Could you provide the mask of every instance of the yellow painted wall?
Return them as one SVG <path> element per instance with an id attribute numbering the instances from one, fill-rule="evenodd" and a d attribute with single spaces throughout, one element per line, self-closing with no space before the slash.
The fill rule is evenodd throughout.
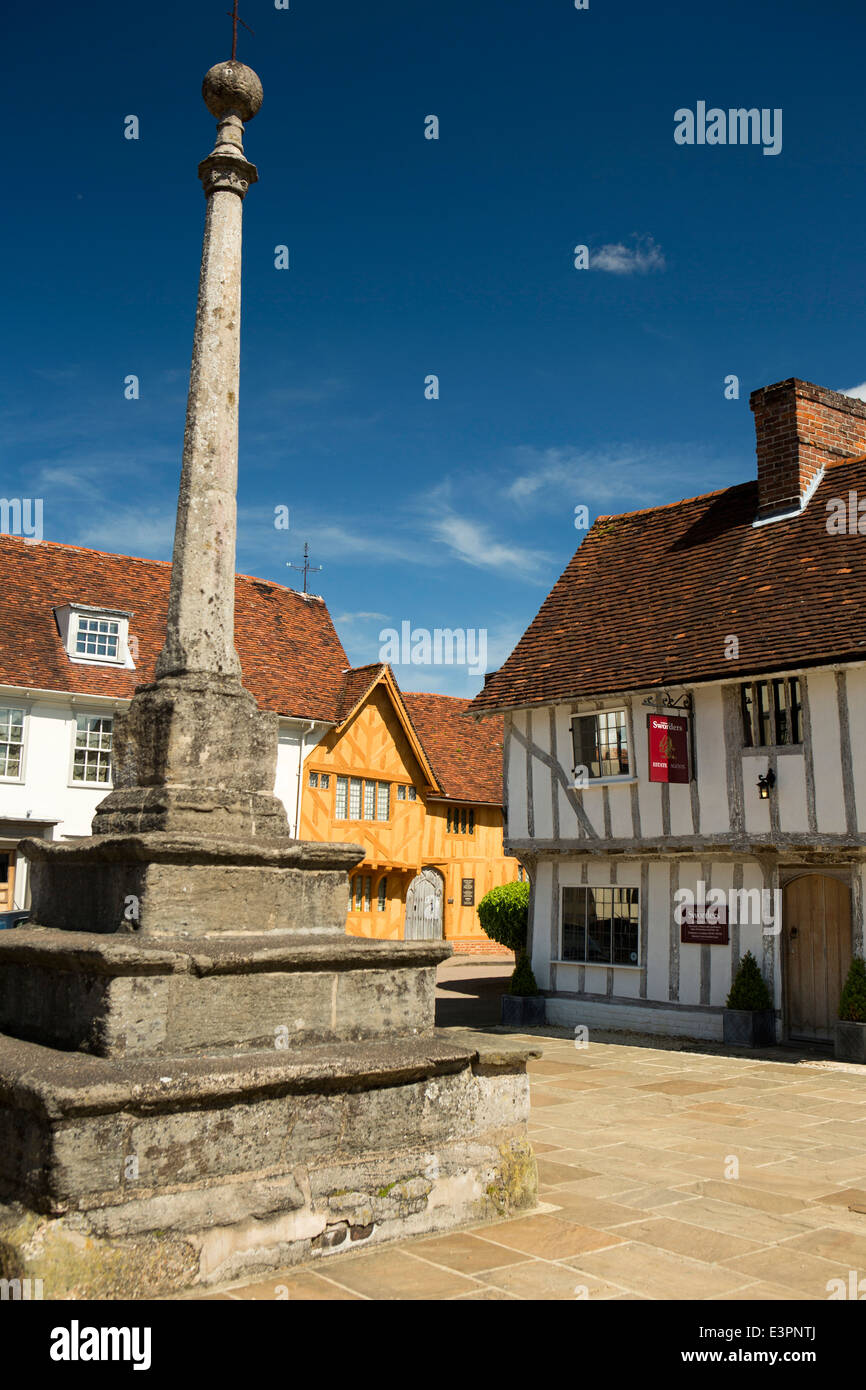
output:
<path id="1" fill-rule="evenodd" d="M 353 873 L 371 877 L 371 911 L 356 911 L 354 898 L 346 919 L 349 934 L 386 939 L 402 939 L 406 892 L 412 880 L 422 867 L 437 867 L 444 875 L 443 925 L 446 939 L 476 939 L 486 943 L 474 907 L 461 907 L 461 879 L 475 878 L 475 905 L 492 886 L 518 879 L 518 861 L 503 856 L 501 809 L 475 805 L 475 834 L 447 834 L 447 803 L 425 799 L 429 788 L 387 690 L 380 684 L 340 735 L 333 731 L 311 750 L 304 765 L 299 837 L 319 841 L 343 841 L 364 845 L 365 859 Z M 391 782 L 390 820 L 335 820 L 336 775 Z M 388 877 L 388 899 L 385 912 L 378 912 L 377 893 L 380 878 Z M 309 787 L 309 772 L 330 774 L 330 786 L 325 790 Z M 397 785 L 416 787 L 417 801 L 397 800 Z"/>

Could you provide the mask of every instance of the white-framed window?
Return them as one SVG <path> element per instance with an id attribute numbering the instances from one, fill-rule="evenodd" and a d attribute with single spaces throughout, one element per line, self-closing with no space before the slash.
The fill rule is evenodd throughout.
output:
<path id="1" fill-rule="evenodd" d="M 79 784 L 105 785 L 111 782 L 111 754 L 113 734 L 113 718 L 109 716 L 78 714 L 76 720 L 73 755 L 72 781 Z"/>
<path id="2" fill-rule="evenodd" d="M 23 778 L 25 716 L 25 709 L 18 707 L 0 707 L 0 779 L 19 781 Z"/>
<path id="3" fill-rule="evenodd" d="M 106 619 L 91 617 L 79 613 L 78 617 L 74 651 L 77 656 L 91 657 L 114 662 L 118 661 L 119 637 L 119 621 L 115 619 Z"/>
<path id="4" fill-rule="evenodd" d="M 595 779 L 625 776 L 630 774 L 626 709 L 615 709 L 573 716 L 571 723 L 574 764 L 575 769 L 586 768 L 589 779 Z"/>
<path id="5" fill-rule="evenodd" d="M 367 779 L 337 775 L 336 780 L 334 820 L 349 820 L 388 821 L 390 813 L 390 783 Z M 323 775 L 320 785 L 327 786 Z"/>
<path id="6" fill-rule="evenodd" d="M 614 886 L 597 888 L 581 886 L 561 888 L 560 960 L 587 964 L 635 966 L 639 963 L 640 904 L 638 888 Z"/>

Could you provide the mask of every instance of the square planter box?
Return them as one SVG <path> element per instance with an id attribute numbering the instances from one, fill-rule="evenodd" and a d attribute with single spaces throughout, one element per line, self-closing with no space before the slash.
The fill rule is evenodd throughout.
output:
<path id="1" fill-rule="evenodd" d="M 834 1055 L 836 1060 L 853 1063 L 866 1064 L 866 1023 L 837 1020 L 834 1025 Z"/>
<path id="2" fill-rule="evenodd" d="M 725 1008 L 723 1012 L 723 1039 L 725 1044 L 750 1047 L 764 1047 L 776 1045 L 775 1011 L 771 1009 L 761 1010 L 739 1010 Z"/>
<path id="3" fill-rule="evenodd" d="M 501 997 L 501 1023 L 507 1026 L 542 1026 L 545 1022 L 545 996 L 518 996 L 504 993 Z"/>

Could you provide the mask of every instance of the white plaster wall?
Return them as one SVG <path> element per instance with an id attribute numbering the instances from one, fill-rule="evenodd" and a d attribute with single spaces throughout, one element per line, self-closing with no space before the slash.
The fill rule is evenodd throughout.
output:
<path id="1" fill-rule="evenodd" d="M 509 836 L 518 839 L 526 839 L 528 835 L 527 815 L 528 811 L 526 774 L 526 756 L 524 748 L 515 738 L 509 738 L 507 750 L 507 778 L 506 793 Z M 527 719 L 523 713 L 518 712 L 513 715 L 514 726 L 525 733 Z"/>
<path id="2" fill-rule="evenodd" d="M 91 823 L 96 807 L 110 789 L 109 785 L 94 787 L 71 784 L 71 769 L 76 715 L 80 713 L 114 715 L 114 708 L 76 704 L 75 708 L 61 700 L 19 700 L 3 697 L 0 706 L 29 708 L 25 736 L 23 784 L 0 781 L 0 818 L 29 819 L 59 821 L 54 838 L 89 835 Z"/>
<path id="3" fill-rule="evenodd" d="M 799 833 L 808 831 L 808 817 L 805 756 L 799 753 L 777 757 L 777 783 L 773 794 L 777 799 L 780 829 L 784 832 Z M 758 794 L 755 785 L 758 771 L 765 772 L 764 766 L 759 764 L 751 778 L 751 795 L 757 798 Z M 746 770 L 756 763 L 756 758 L 744 759 Z"/>
<path id="4" fill-rule="evenodd" d="M 623 785 L 609 785 L 608 792 L 612 835 L 616 838 L 632 839 L 634 834 L 631 808 L 631 786 Z"/>
<path id="5" fill-rule="evenodd" d="M 297 822 L 298 795 L 298 783 L 303 771 L 301 764 L 301 748 L 303 742 L 303 757 L 305 762 L 310 752 L 320 742 L 329 726 L 319 723 L 311 732 L 307 724 L 280 719 L 277 764 L 274 792 L 284 804 L 289 822 L 289 832 L 293 837 L 298 835 Z M 303 799 L 304 789 L 302 784 L 300 793 Z"/>
<path id="6" fill-rule="evenodd" d="M 533 907 L 532 968 L 540 989 L 550 988 L 550 928 L 552 913 L 552 866 L 548 861 L 539 862 L 534 884 Z"/>
<path id="7" fill-rule="evenodd" d="M 845 828 L 839 722 L 834 672 L 821 670 L 808 673 L 808 681 L 817 820 L 819 831 L 843 832 Z"/>
<path id="8" fill-rule="evenodd" d="M 729 817 L 726 776 L 726 762 L 723 721 L 723 707 L 721 686 L 695 690 L 694 696 L 695 739 L 701 826 L 702 835 L 728 831 Z"/>
<path id="9" fill-rule="evenodd" d="M 552 773 L 550 768 L 538 758 L 534 758 L 532 764 L 534 823 L 535 837 L 542 840 L 552 838 L 553 832 L 552 797 Z M 542 709 L 529 712 L 529 736 L 533 742 L 545 752 L 550 753 L 549 712 L 547 707 Z"/>
<path id="10" fill-rule="evenodd" d="M 669 934 L 667 927 L 671 901 L 670 880 L 670 868 L 667 864 L 650 861 L 648 868 L 648 881 L 649 901 L 647 907 L 648 920 L 647 941 L 647 997 L 656 1000 L 666 1000 L 668 996 L 670 955 Z"/>
<path id="11" fill-rule="evenodd" d="M 570 711 L 567 706 L 558 706 L 555 711 L 555 729 L 556 755 L 570 785 L 573 779 L 572 773 L 574 762 L 573 745 L 571 736 Z M 560 838 L 569 838 L 577 835 L 577 819 L 568 798 L 564 787 L 558 781 L 557 788 L 560 834 Z"/>
<path id="12" fill-rule="evenodd" d="M 710 1004 L 716 1006 L 723 1006 L 729 992 L 732 978 L 732 948 L 715 946 L 710 948 Z M 711 887 L 720 889 L 727 894 L 733 888 L 734 874 L 734 864 L 727 862 L 714 862 L 711 866 Z M 729 940 L 731 929 L 729 924 Z"/>
<path id="13" fill-rule="evenodd" d="M 848 670 L 847 680 L 849 720 L 851 747 L 851 759 L 854 776 L 858 829 L 862 832 L 866 829 L 866 668 L 857 668 Z"/>

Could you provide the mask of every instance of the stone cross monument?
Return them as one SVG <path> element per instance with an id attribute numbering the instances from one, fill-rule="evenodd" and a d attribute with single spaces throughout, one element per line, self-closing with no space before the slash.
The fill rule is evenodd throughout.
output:
<path id="1" fill-rule="evenodd" d="M 115 738 L 115 789 L 97 809 L 93 834 L 157 831 L 272 837 L 289 835 L 285 810 L 273 793 L 278 743 L 276 715 L 260 712 L 244 687 L 234 641 L 234 621 L 241 290 L 242 209 L 245 195 L 259 175 L 243 154 L 244 122 L 254 118 L 264 98 L 257 74 L 234 60 L 212 67 L 202 83 L 205 103 L 219 124 L 215 150 L 198 166 L 207 205 L 165 644 L 156 665 L 156 683 L 137 692 L 126 718 L 119 721 Z"/>
<path id="2" fill-rule="evenodd" d="M 262 87 L 252 70 L 233 60 L 213 67 L 203 81 L 204 100 L 218 123 L 216 146 L 198 169 L 208 199 L 166 635 L 152 684 L 140 687 L 116 730 L 115 788 L 97 808 L 91 838 L 68 844 L 32 839 L 20 846 L 31 862 L 32 923 L 0 934 L 0 1277 L 42 1277 L 47 1298 L 149 1296 L 197 1283 L 210 1284 L 326 1255 L 331 1251 L 511 1212 L 534 1202 L 535 1168 L 527 1137 L 526 1049 L 434 1029 L 435 969 L 451 950 L 442 942 L 365 941 L 345 935 L 348 871 L 364 857 L 360 845 L 292 841 L 282 803 L 273 795 L 278 723 L 244 688 L 233 641 L 242 205 L 256 172 L 243 153 L 243 126 L 262 106 Z"/>

